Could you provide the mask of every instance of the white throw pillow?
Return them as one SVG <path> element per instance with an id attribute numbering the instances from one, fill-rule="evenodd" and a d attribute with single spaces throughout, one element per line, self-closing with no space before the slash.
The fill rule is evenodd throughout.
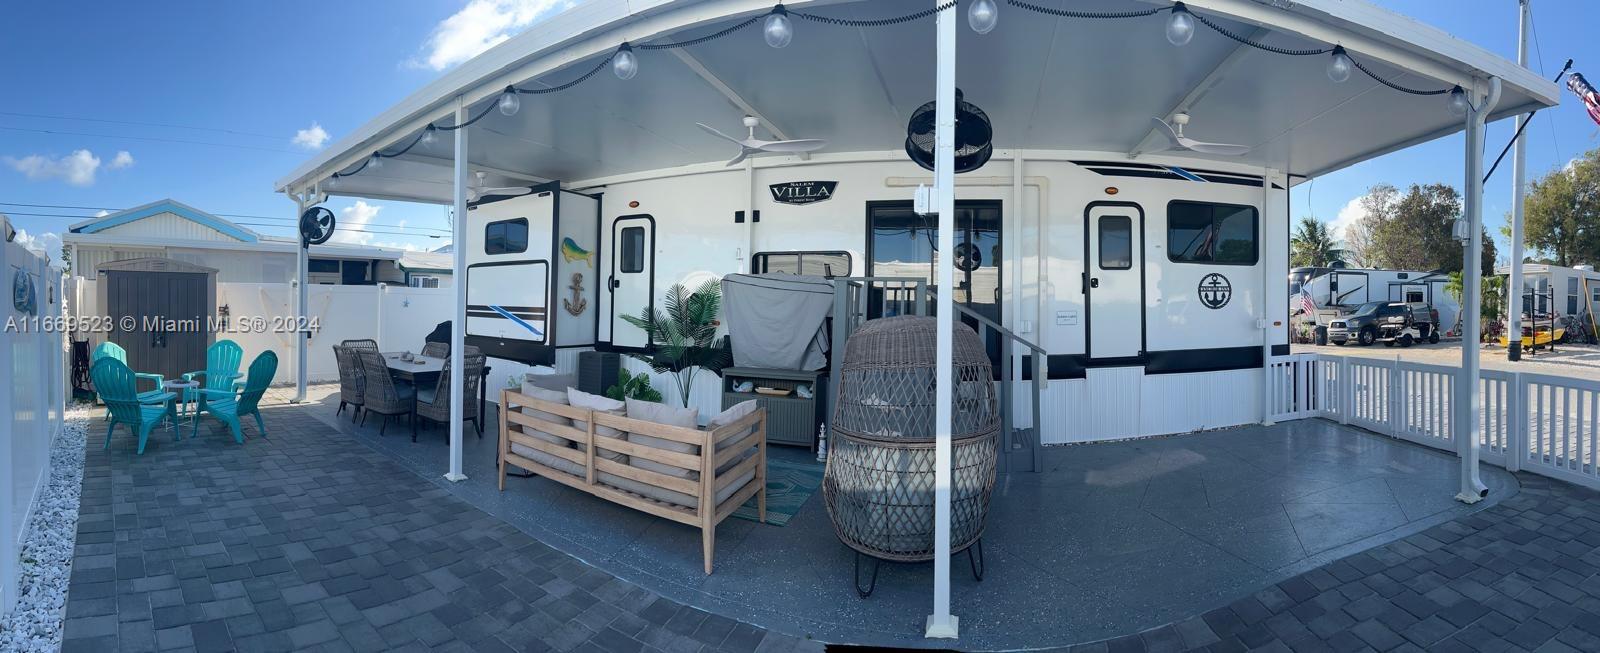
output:
<path id="1" fill-rule="evenodd" d="M 680 408 L 659 403 L 628 399 L 625 403 L 628 418 L 664 425 L 695 429 L 699 411 L 693 408 Z M 700 446 L 630 432 L 627 437 L 629 442 L 667 451 L 695 455 L 699 453 Z M 699 472 L 634 456 L 629 463 L 636 467 L 680 478 L 697 479 Z"/>
<path id="2" fill-rule="evenodd" d="M 525 381 L 522 387 L 522 394 L 538 400 L 564 405 L 569 405 L 568 395 L 563 391 L 554 391 L 539 387 Z M 573 423 L 570 418 L 525 406 L 520 409 L 522 413 L 540 420 L 569 427 Z M 541 431 L 534 427 L 523 426 L 524 433 L 538 439 L 560 446 L 566 447 L 572 444 L 570 440 Z"/>
<path id="3" fill-rule="evenodd" d="M 567 391 L 569 403 L 573 407 L 625 417 L 626 403 L 601 396 L 583 392 L 569 387 Z M 626 433 L 612 427 L 596 425 L 595 436 L 618 439 L 625 439 Z M 598 455 L 602 458 L 626 464 L 629 458 L 624 454 L 602 449 Z M 589 422 L 575 419 L 572 424 L 577 429 L 586 431 L 589 427 Z M 582 451 L 587 451 L 587 444 L 578 443 L 573 446 Z"/>

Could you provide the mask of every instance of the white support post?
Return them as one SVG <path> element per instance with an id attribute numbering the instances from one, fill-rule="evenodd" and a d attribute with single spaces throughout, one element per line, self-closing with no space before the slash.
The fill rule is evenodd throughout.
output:
<path id="1" fill-rule="evenodd" d="M 467 194 L 469 186 L 468 127 L 454 130 L 455 141 L 453 198 L 454 208 L 452 243 L 452 283 L 454 303 L 450 335 L 449 363 L 450 367 L 449 470 L 445 478 L 453 482 L 463 481 L 467 478 L 462 471 L 464 402 L 470 399 L 465 396 L 464 336 L 466 324 L 467 279 L 465 257 L 466 250 Z M 458 97 L 455 118 L 455 125 L 465 125 L 469 116 L 464 98 Z"/>
<path id="2" fill-rule="evenodd" d="M 1271 302 L 1262 302 L 1262 313 L 1257 325 L 1262 337 L 1262 426 L 1270 426 L 1275 423 L 1273 417 L 1274 404 L 1271 332 L 1274 322 Z M 1266 225 L 1275 224 L 1273 206 L 1272 187 L 1277 171 L 1270 169 L 1264 169 L 1262 177 L 1262 211 L 1264 231 L 1271 231 Z M 1262 278 L 1264 296 L 1271 297 L 1274 291 L 1274 270 L 1287 269 L 1276 265 L 1276 259 L 1269 255 L 1263 255 Z M 1270 236 L 1263 239 L 1268 242 L 1274 242 Z M 1277 276 L 1278 280 L 1282 281 L 1283 277 Z"/>
<path id="3" fill-rule="evenodd" d="M 1527 433 L 1528 429 L 1528 420 L 1525 389 L 1519 372 L 1512 372 L 1507 383 L 1506 410 L 1506 436 L 1505 467 L 1507 471 L 1514 472 L 1521 471 L 1524 458 L 1528 455 Z"/>
<path id="4" fill-rule="evenodd" d="M 743 250 L 740 265 L 742 272 L 749 274 L 756 273 L 753 266 L 754 246 L 753 242 L 757 191 L 755 181 L 754 159 L 746 158 L 745 163 L 745 178 L 747 189 L 747 205 L 744 224 Z M 841 276 L 850 276 L 850 271 L 846 269 Z"/>
<path id="5" fill-rule="evenodd" d="M 1524 230 L 1523 223 L 1526 164 L 1526 155 L 1523 138 L 1515 139 L 1512 165 L 1513 191 L 1511 227 L 1511 271 L 1506 290 L 1508 298 L 1507 358 L 1511 361 L 1518 361 L 1521 357 L 1521 326 L 1524 242 Z M 1530 23 L 1530 0 L 1519 0 L 1518 65 L 1527 66 L 1527 41 Z M 1522 134 L 1525 124 L 1530 118 L 1529 113 L 1516 116 L 1516 134 Z"/>
<path id="6" fill-rule="evenodd" d="M 1456 383 L 1454 432 L 1460 465 L 1461 490 L 1456 496 L 1457 500 L 1470 505 L 1486 497 L 1487 489 L 1480 478 L 1479 465 L 1480 349 L 1482 218 L 1483 187 L 1482 172 L 1482 147 L 1487 117 L 1499 100 L 1502 82 L 1497 78 L 1490 78 L 1487 92 L 1483 94 L 1481 103 L 1470 102 L 1466 118 L 1465 161 L 1465 217 L 1468 231 L 1467 242 L 1463 255 L 1463 298 L 1462 371 Z"/>
<path id="7" fill-rule="evenodd" d="M 307 396 L 307 368 L 310 331 L 306 329 L 308 308 L 308 281 L 309 255 L 303 236 L 297 233 L 297 237 L 300 245 L 297 249 L 296 300 L 297 331 L 296 336 L 296 393 L 292 403 L 303 403 Z M 294 197 L 298 208 L 294 217 L 296 226 L 300 218 L 311 204 L 314 196 L 309 190 Z"/>
<path id="8" fill-rule="evenodd" d="M 1348 425 L 1351 421 L 1351 417 L 1355 404 L 1355 384 L 1352 376 L 1353 372 L 1349 357 L 1342 355 L 1338 357 L 1337 377 L 1335 381 L 1338 420 L 1341 425 Z"/>
<path id="9" fill-rule="evenodd" d="M 958 619 L 950 613 L 950 588 L 953 383 L 953 325 L 955 321 L 953 256 L 941 255 L 937 257 L 936 338 L 936 407 L 934 569 L 934 591 L 933 612 L 927 618 L 925 636 L 929 638 L 958 638 Z M 956 30 L 959 13 L 948 9 L 937 14 L 936 96 L 936 131 L 934 187 L 938 217 L 938 253 L 954 252 L 954 193 Z"/>

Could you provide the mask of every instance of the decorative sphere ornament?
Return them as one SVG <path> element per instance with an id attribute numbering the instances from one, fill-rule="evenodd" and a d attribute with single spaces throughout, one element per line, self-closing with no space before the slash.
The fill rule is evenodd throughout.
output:
<path id="1" fill-rule="evenodd" d="M 993 0 L 976 0 L 969 7 L 967 16 L 971 29 L 979 34 L 986 34 L 993 30 L 997 24 L 998 18 L 998 8 Z"/>
<path id="2" fill-rule="evenodd" d="M 1330 80 L 1336 83 L 1343 83 L 1349 79 L 1354 64 L 1341 46 L 1335 46 L 1326 68 L 1326 72 Z"/>
<path id="3" fill-rule="evenodd" d="M 624 45 L 615 55 L 612 62 L 614 74 L 620 79 L 626 80 L 632 79 L 638 72 L 638 63 L 635 55 L 630 46 Z"/>
<path id="4" fill-rule="evenodd" d="M 780 7 L 767 17 L 764 24 L 763 35 L 766 43 L 773 48 L 785 48 L 793 39 L 793 27 L 792 22 L 785 11 Z"/>
<path id="5" fill-rule="evenodd" d="M 1175 4 L 1172 9 L 1166 27 L 1166 38 L 1173 46 L 1182 46 L 1191 41 L 1195 31 L 1195 21 L 1193 15 L 1189 12 L 1184 4 L 1180 2 Z"/>

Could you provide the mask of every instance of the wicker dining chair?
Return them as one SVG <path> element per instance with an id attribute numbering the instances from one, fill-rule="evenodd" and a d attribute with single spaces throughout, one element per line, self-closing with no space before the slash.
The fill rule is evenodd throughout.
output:
<path id="1" fill-rule="evenodd" d="M 391 374 L 382 354 L 375 350 L 359 349 L 356 353 L 360 361 L 364 376 L 363 401 L 361 424 L 364 424 L 367 415 L 373 413 L 381 414 L 385 420 L 380 428 L 381 436 L 391 418 L 404 415 L 414 420 L 415 389 L 410 383 L 397 382 Z"/>
<path id="2" fill-rule="evenodd" d="M 426 342 L 421 351 L 421 355 L 426 357 L 435 358 L 447 358 L 449 354 L 449 344 L 440 342 Z"/>
<path id="3" fill-rule="evenodd" d="M 348 404 L 352 409 L 352 422 L 356 421 L 364 404 L 365 378 L 356 349 L 342 345 L 333 345 L 340 381 L 340 403 L 335 415 L 341 414 Z"/>
<path id="4" fill-rule="evenodd" d="M 369 349 L 373 351 L 378 351 L 379 347 L 377 341 L 372 339 L 348 339 L 341 342 L 341 345 L 353 349 Z"/>
<path id="5" fill-rule="evenodd" d="M 448 424 L 450 419 L 450 387 L 452 371 L 447 360 L 435 386 L 418 391 L 416 401 L 416 414 L 431 421 Z M 477 394 L 486 358 L 481 354 L 468 354 L 463 357 L 466 373 L 464 378 L 463 401 L 463 419 L 473 422 L 478 438 L 483 438 L 483 426 L 481 417 L 478 413 L 478 404 L 473 399 Z M 413 426 L 413 441 L 416 440 L 415 424 Z"/>

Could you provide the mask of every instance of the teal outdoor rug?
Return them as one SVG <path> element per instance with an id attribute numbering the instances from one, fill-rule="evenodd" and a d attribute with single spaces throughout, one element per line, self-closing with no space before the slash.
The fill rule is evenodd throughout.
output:
<path id="1" fill-rule="evenodd" d="M 811 462 L 799 463 L 767 458 L 767 478 L 766 482 L 767 498 L 766 524 L 784 526 L 798 512 L 809 497 L 818 490 L 822 482 L 825 466 L 820 463 Z M 733 516 L 758 523 L 757 498 L 753 497 L 737 509 Z"/>

